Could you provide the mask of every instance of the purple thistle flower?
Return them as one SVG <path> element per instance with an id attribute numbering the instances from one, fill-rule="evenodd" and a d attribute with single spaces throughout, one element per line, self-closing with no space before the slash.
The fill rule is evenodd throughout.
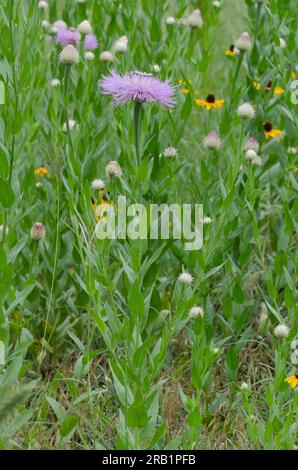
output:
<path id="1" fill-rule="evenodd" d="M 137 71 L 120 75 L 114 69 L 109 76 L 104 76 L 100 83 L 100 86 L 104 95 L 113 95 L 113 106 L 114 108 L 122 105 L 130 101 L 147 102 L 153 102 L 165 107 L 172 107 L 175 103 L 173 96 L 175 92 L 175 89 L 168 80 L 164 81 L 159 80 L 151 74 L 142 73 Z"/>
<path id="2" fill-rule="evenodd" d="M 92 34 L 87 34 L 85 38 L 84 44 L 84 48 L 88 50 L 93 50 L 97 48 L 98 47 L 98 43 L 96 35 Z"/>
<path id="3" fill-rule="evenodd" d="M 78 32 L 74 30 L 70 29 L 60 29 L 57 34 L 56 39 L 57 44 L 66 45 L 75 45 L 79 42 L 81 38 L 81 34 Z"/>

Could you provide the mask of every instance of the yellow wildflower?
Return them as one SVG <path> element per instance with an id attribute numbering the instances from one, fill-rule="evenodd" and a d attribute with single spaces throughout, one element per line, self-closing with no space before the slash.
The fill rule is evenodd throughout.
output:
<path id="1" fill-rule="evenodd" d="M 295 374 L 295 375 L 288 377 L 285 379 L 285 382 L 289 383 L 290 387 L 291 386 L 294 390 L 298 384 L 298 373 Z"/>
<path id="2" fill-rule="evenodd" d="M 225 100 L 224 99 L 216 100 L 215 96 L 211 94 L 209 94 L 204 101 L 204 99 L 196 99 L 195 102 L 198 106 L 202 106 L 205 107 L 206 110 L 209 111 L 212 109 L 221 109 L 223 105 Z"/>
<path id="3" fill-rule="evenodd" d="M 235 56 L 236 52 L 235 54 L 235 46 L 232 44 L 229 49 L 225 50 L 225 55 L 228 56 Z"/>
<path id="4" fill-rule="evenodd" d="M 283 93 L 284 93 L 284 89 L 282 87 L 278 86 L 274 88 L 274 96 L 277 96 Z"/>
<path id="5" fill-rule="evenodd" d="M 43 164 L 42 167 L 41 165 L 38 169 L 37 168 L 34 172 L 36 176 L 48 176 L 49 172 L 48 171 L 44 166 Z"/>
<path id="6" fill-rule="evenodd" d="M 273 129 L 273 127 L 271 123 L 267 122 L 264 125 L 264 131 L 266 139 L 271 138 L 275 138 L 281 135 L 283 131 L 278 129 Z"/>

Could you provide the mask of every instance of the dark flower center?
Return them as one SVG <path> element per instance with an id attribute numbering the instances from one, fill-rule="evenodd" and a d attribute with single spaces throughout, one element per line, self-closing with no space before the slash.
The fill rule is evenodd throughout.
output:
<path id="1" fill-rule="evenodd" d="M 298 379 L 298 372 L 295 373 L 295 378 Z"/>
<path id="2" fill-rule="evenodd" d="M 210 103 L 215 103 L 215 96 L 213 94 L 209 94 L 206 99 L 207 102 Z"/>
<path id="3" fill-rule="evenodd" d="M 267 83 L 266 88 L 267 89 L 271 89 L 272 85 L 272 81 L 271 80 Z"/>
<path id="4" fill-rule="evenodd" d="M 232 44 L 229 49 L 232 53 L 233 52 L 235 48 L 234 44 Z"/>
<path id="5" fill-rule="evenodd" d="M 266 132 L 270 132 L 272 129 L 272 124 L 268 122 L 267 121 L 264 125 L 264 129 Z"/>

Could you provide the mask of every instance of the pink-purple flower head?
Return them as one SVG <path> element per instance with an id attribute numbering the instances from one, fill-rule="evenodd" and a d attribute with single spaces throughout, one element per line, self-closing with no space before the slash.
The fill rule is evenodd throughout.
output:
<path id="1" fill-rule="evenodd" d="M 84 47 L 85 49 L 89 50 L 93 50 L 97 49 L 98 45 L 98 41 L 96 35 L 92 34 L 88 34 L 85 36 Z"/>
<path id="2" fill-rule="evenodd" d="M 113 107 L 118 107 L 130 101 L 137 102 L 141 102 L 156 103 L 163 107 L 172 107 L 175 103 L 173 96 L 175 92 L 175 89 L 168 80 L 162 81 L 155 77 L 151 74 L 143 73 L 136 71 L 122 75 L 113 70 L 110 75 L 104 76 L 100 83 L 103 95 L 104 94 L 113 96 Z"/>
<path id="3" fill-rule="evenodd" d="M 81 38 L 81 34 L 79 32 L 72 29 L 59 29 L 57 33 L 56 40 L 57 44 L 65 45 L 75 45 L 79 42 Z"/>

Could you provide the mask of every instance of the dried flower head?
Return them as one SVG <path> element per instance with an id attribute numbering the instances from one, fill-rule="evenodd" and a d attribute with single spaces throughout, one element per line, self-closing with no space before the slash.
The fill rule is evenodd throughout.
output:
<path id="1" fill-rule="evenodd" d="M 185 271 L 184 271 L 179 275 L 178 280 L 181 284 L 191 285 L 193 281 L 193 276 L 189 273 Z"/>
<path id="2" fill-rule="evenodd" d="M 63 49 L 62 50 L 59 57 L 60 62 L 64 64 L 69 64 L 69 65 L 78 63 L 80 59 L 80 58 L 79 54 L 77 50 L 73 45 L 69 44 Z"/>
<path id="3" fill-rule="evenodd" d="M 122 175 L 122 169 L 118 163 L 117 161 L 110 161 L 106 166 L 105 170 L 108 177 L 110 176 L 121 177 Z"/>
<path id="4" fill-rule="evenodd" d="M 250 36 L 248 32 L 245 32 L 241 34 L 241 35 L 235 42 L 235 46 L 242 52 L 249 52 L 252 48 L 252 44 L 250 38 Z"/>
<path id="5" fill-rule="evenodd" d="M 168 80 L 162 81 L 150 74 L 138 72 L 137 71 L 120 75 L 114 69 L 109 76 L 104 76 L 100 84 L 103 94 L 109 95 L 113 95 L 113 107 L 118 107 L 130 101 L 156 103 L 164 107 L 171 107 L 176 103 L 173 97 L 174 93 L 174 87 L 170 84 Z"/>
<path id="6" fill-rule="evenodd" d="M 250 103 L 246 102 L 239 106 L 237 110 L 237 114 L 240 118 L 245 119 L 253 119 L 255 116 L 255 110 L 253 106 Z"/>
<path id="7" fill-rule="evenodd" d="M 222 143 L 221 139 L 215 130 L 212 130 L 203 140 L 203 146 L 207 149 L 212 149 L 217 150 L 221 148 L 222 144 Z"/>
<path id="8" fill-rule="evenodd" d="M 46 235 L 46 231 L 45 227 L 42 223 L 38 222 L 35 222 L 31 228 L 30 233 L 30 235 L 31 239 L 35 240 L 39 240 L 44 239 Z"/>
<path id="9" fill-rule="evenodd" d="M 207 216 L 203 218 L 203 223 L 204 225 L 208 225 L 212 224 L 212 218 L 208 216 Z"/>

